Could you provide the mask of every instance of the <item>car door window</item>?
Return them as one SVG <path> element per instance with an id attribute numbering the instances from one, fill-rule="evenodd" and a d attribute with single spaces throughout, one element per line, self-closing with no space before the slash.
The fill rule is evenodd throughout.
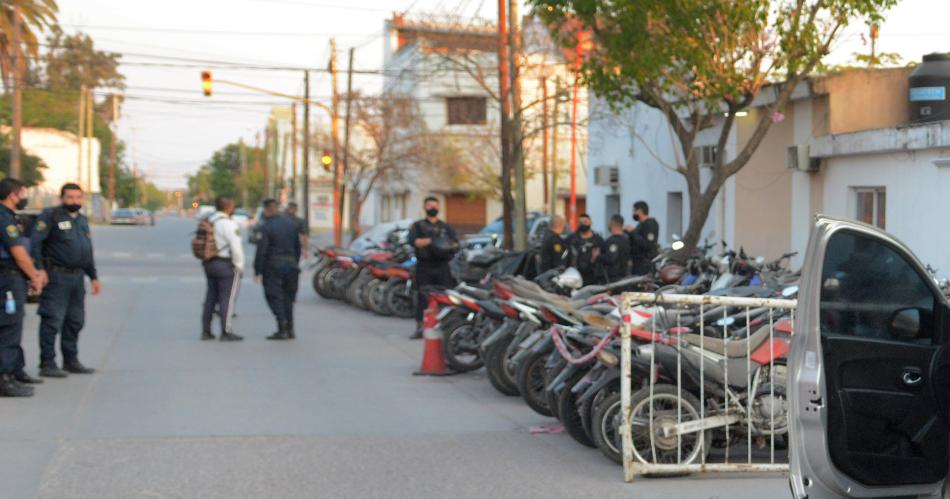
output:
<path id="1" fill-rule="evenodd" d="M 931 324 L 935 303 L 934 294 L 925 279 L 907 258 L 883 241 L 851 231 L 840 231 L 829 240 L 822 272 L 821 301 L 821 331 L 824 336 L 844 335 L 906 343 L 929 344 L 933 341 Z"/>

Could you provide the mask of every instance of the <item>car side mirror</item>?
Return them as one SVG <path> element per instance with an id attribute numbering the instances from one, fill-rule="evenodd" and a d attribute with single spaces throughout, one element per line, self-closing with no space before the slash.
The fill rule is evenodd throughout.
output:
<path id="1" fill-rule="evenodd" d="M 910 307 L 897 310 L 893 315 L 890 322 L 890 331 L 893 337 L 903 339 L 915 339 L 919 337 L 921 332 L 921 327 L 924 319 L 922 309 L 914 307 Z"/>

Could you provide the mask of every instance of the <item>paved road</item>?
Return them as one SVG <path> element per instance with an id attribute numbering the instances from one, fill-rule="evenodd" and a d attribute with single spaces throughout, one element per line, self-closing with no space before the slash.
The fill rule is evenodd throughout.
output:
<path id="1" fill-rule="evenodd" d="M 87 328 L 81 341 L 82 361 L 99 369 L 96 375 L 47 381 L 31 400 L 0 399 L 0 498 L 250 498 L 317 497 L 454 498 L 654 497 L 788 497 L 783 477 L 702 477 L 623 484 L 620 469 L 563 434 L 531 435 L 527 428 L 550 421 L 531 412 L 520 400 L 497 395 L 480 373 L 437 380 L 409 376 L 418 363 L 422 344 L 405 339 L 411 324 L 400 320 L 385 319 L 319 300 L 308 285 L 301 285 L 296 342 L 276 343 L 263 340 L 274 328 L 257 285 L 246 278 L 238 304 L 237 331 L 248 338 L 242 343 L 199 342 L 197 321 L 204 284 L 199 267 L 189 254 L 187 240 L 195 222 L 169 217 L 154 227 L 95 227 L 94 234 L 105 294 L 88 299 Z M 35 371 L 37 319 L 31 308 L 25 341 L 30 369 Z"/>

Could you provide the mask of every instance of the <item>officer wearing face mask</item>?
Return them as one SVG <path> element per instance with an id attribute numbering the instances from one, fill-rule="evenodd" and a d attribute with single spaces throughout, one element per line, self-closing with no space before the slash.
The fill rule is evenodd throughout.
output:
<path id="1" fill-rule="evenodd" d="M 439 210 L 439 201 L 432 196 L 425 198 L 424 205 L 426 217 L 417 221 L 411 226 L 408 236 L 408 241 L 414 248 L 417 261 L 413 283 L 418 297 L 416 312 L 417 329 L 411 338 L 416 339 L 422 338 L 422 320 L 427 303 L 426 288 L 430 286 L 453 287 L 455 283 L 450 271 L 449 262 L 458 248 L 458 239 L 454 228 L 438 218 Z"/>
<path id="2" fill-rule="evenodd" d="M 38 269 L 48 280 L 48 284 L 41 296 L 38 312 L 41 318 L 39 335 L 40 357 L 40 375 L 44 377 L 61 378 L 70 374 L 91 374 L 95 369 L 86 367 L 79 361 L 78 340 L 79 334 L 84 325 L 85 277 L 90 278 L 93 295 L 99 295 L 101 288 L 94 260 L 88 219 L 80 213 L 84 199 L 84 194 L 80 186 L 74 183 L 66 183 L 61 190 L 61 205 L 44 210 L 37 218 L 31 236 L 31 250 Z M 63 360 L 62 370 L 56 363 L 56 335 L 60 335 L 60 348 Z"/>
<path id="3" fill-rule="evenodd" d="M 647 203 L 641 200 L 633 204 L 634 210 L 633 217 L 638 223 L 636 227 L 627 226 L 626 230 L 630 239 L 632 269 L 633 275 L 643 275 L 652 272 L 652 260 L 658 255 L 658 244 L 659 224 L 655 219 L 649 216 L 649 207 Z"/>
<path id="4" fill-rule="evenodd" d="M 597 284 L 603 280 L 603 273 L 599 259 L 604 247 L 604 241 L 602 237 L 592 230 L 592 219 L 586 212 L 578 217 L 577 231 L 569 239 L 569 243 L 572 253 L 572 266 L 576 268 L 582 276 L 584 285 Z"/>
<path id="5" fill-rule="evenodd" d="M 550 270 L 567 266 L 571 264 L 571 255 L 570 248 L 565 236 L 566 221 L 564 217 L 559 215 L 552 215 L 550 225 L 547 233 L 542 241 L 540 252 L 540 258 L 539 273 L 543 273 Z"/>

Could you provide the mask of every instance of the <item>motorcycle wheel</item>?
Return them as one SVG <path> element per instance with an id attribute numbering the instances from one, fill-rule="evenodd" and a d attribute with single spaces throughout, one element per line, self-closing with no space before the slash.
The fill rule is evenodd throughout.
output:
<path id="1" fill-rule="evenodd" d="M 442 343 L 443 356 L 449 368 L 457 372 L 469 372 L 481 368 L 484 364 L 480 355 L 478 347 L 479 342 L 478 331 L 475 324 L 463 318 L 458 320 L 449 322 L 442 328 L 444 336 Z"/>
<path id="2" fill-rule="evenodd" d="M 331 299 L 327 286 L 326 275 L 332 269 L 329 267 L 325 267 L 313 275 L 313 286 L 318 295 L 325 299 Z"/>
<path id="3" fill-rule="evenodd" d="M 398 317 L 405 318 L 410 318 L 414 316 L 415 312 L 413 296 L 414 292 L 412 289 L 406 290 L 406 281 L 393 281 L 387 288 L 385 301 L 392 314 Z"/>
<path id="4" fill-rule="evenodd" d="M 549 352 L 532 352 L 519 363 L 516 374 L 516 384 L 523 398 L 528 406 L 539 414 L 550 417 L 554 415 L 546 400 L 545 393 L 545 366 Z"/>
<path id="5" fill-rule="evenodd" d="M 485 353 L 484 359 L 487 373 L 490 382 L 494 388 L 504 395 L 513 396 L 519 395 L 518 387 L 509 376 L 505 375 L 506 370 L 508 348 L 513 339 L 513 334 L 501 339 L 489 346 Z"/>
<path id="6" fill-rule="evenodd" d="M 361 288 L 361 295 L 360 300 L 362 303 L 364 309 L 372 311 L 370 300 L 372 289 L 381 281 L 371 276 L 367 283 Z"/>
<path id="7" fill-rule="evenodd" d="M 367 274 L 361 274 L 349 284 L 346 290 L 346 301 L 352 305 L 361 308 L 366 308 L 362 300 L 363 292 L 362 294 L 363 289 L 372 277 Z"/>
<path id="8" fill-rule="evenodd" d="M 566 368 L 568 364 L 564 361 L 559 352 L 555 351 L 549 355 L 558 357 L 552 363 L 551 356 L 545 370 L 545 397 L 549 408 L 551 409 L 553 416 L 559 420 L 561 419 L 558 406 L 558 398 L 549 388 L 555 379 L 558 377 L 562 370 Z"/>
<path id="9" fill-rule="evenodd" d="M 671 437 L 664 437 L 659 432 L 658 421 L 677 418 L 677 407 L 680 406 L 682 421 L 698 420 L 700 416 L 700 401 L 687 391 L 677 394 L 677 387 L 658 383 L 653 388 L 652 396 L 648 386 L 637 391 L 632 395 L 631 403 L 633 422 L 632 434 L 634 459 L 647 463 L 678 463 L 689 464 L 700 460 L 703 454 L 708 454 L 711 446 L 713 432 L 707 431 L 702 439 L 697 433 Z M 604 455 L 615 462 L 622 463 L 622 456 L 620 431 L 621 419 L 621 394 L 617 392 L 607 397 L 594 409 L 593 422 L 593 435 L 595 443 Z M 653 428 L 654 436 L 651 446 L 650 421 L 650 409 L 653 405 Z M 681 450 L 677 449 L 679 439 L 682 445 Z"/>
<path id="10" fill-rule="evenodd" d="M 589 433 L 585 430 L 580 412 L 580 408 L 577 403 L 577 395 L 572 392 L 572 388 L 587 374 L 587 371 L 580 371 L 568 379 L 563 390 L 559 393 L 557 401 L 558 413 L 567 433 L 576 441 L 581 444 L 588 447 L 595 448 L 596 446 Z"/>
<path id="11" fill-rule="evenodd" d="M 379 315 L 386 316 L 392 315 L 385 300 L 386 292 L 390 282 L 388 281 L 376 281 L 376 284 L 371 283 L 371 288 L 368 292 L 369 296 L 368 304 L 373 312 Z"/>
<path id="12" fill-rule="evenodd" d="M 339 267 L 332 268 L 325 276 L 324 279 L 327 284 L 327 291 L 331 299 L 341 300 L 345 289 L 341 289 L 343 278 L 346 272 L 346 269 Z"/>

